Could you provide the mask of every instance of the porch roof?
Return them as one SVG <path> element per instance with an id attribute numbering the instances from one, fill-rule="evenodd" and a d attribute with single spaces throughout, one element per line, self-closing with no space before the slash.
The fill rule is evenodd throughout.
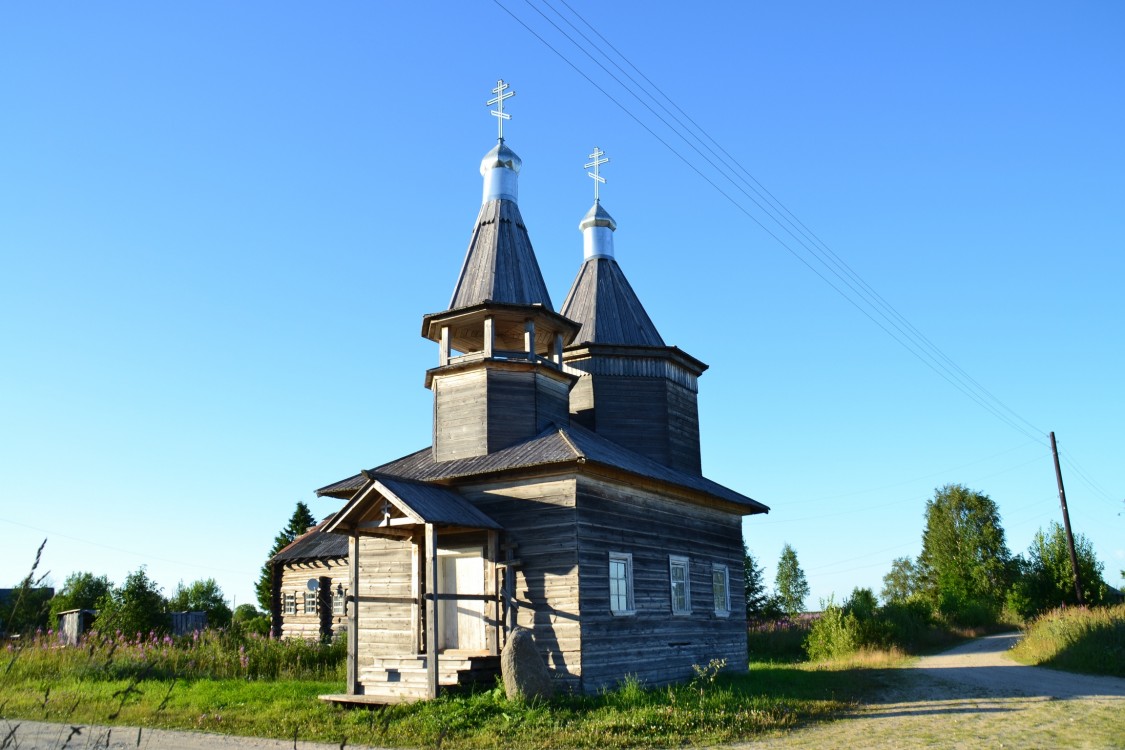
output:
<path id="1" fill-rule="evenodd" d="M 364 479 L 348 502 L 325 527 L 326 532 L 346 532 L 361 529 L 374 533 L 426 524 L 448 527 L 500 530 L 504 528 L 474 506 L 453 489 L 414 481 L 381 473 L 364 471 L 361 475 Z M 371 512 L 380 508 L 385 509 L 381 521 L 373 521 Z"/>

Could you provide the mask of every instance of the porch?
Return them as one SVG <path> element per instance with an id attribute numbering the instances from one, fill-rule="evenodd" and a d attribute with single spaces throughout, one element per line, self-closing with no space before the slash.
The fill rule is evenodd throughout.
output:
<path id="1" fill-rule="evenodd" d="M 349 535 L 349 592 L 347 596 L 348 653 L 346 693 L 320 696 L 322 700 L 352 704 L 398 703 L 436 697 L 440 692 L 481 680 L 491 680 L 499 671 L 499 655 L 506 633 L 503 620 L 507 612 L 501 579 L 505 563 L 499 559 L 501 527 L 451 489 L 370 473 L 365 484 L 331 522 L 328 530 Z"/>

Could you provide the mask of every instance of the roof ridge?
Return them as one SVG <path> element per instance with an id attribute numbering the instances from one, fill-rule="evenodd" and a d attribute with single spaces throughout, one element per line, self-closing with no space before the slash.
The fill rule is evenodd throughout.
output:
<path id="1" fill-rule="evenodd" d="M 579 449 L 571 439 L 566 428 L 556 425 L 557 430 L 560 437 L 575 454 L 576 459 L 582 462 L 587 461 L 587 456 Z"/>

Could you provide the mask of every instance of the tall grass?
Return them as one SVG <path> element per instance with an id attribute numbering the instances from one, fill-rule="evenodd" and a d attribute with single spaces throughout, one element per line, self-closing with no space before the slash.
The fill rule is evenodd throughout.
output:
<path id="1" fill-rule="evenodd" d="M 75 678 L 85 680 L 113 680 L 134 678 L 159 679 L 340 680 L 345 680 L 346 645 L 342 640 L 329 644 L 312 643 L 299 639 L 274 640 L 236 629 L 209 629 L 176 638 L 154 634 L 130 637 L 120 632 L 109 634 L 90 631 L 75 645 L 62 644 L 52 631 L 41 632 L 7 647 L 6 675 L 0 683 L 12 680 Z"/>
<path id="2" fill-rule="evenodd" d="M 1026 627 L 1026 635 L 1011 654 L 1022 663 L 1084 673 L 1125 677 L 1125 604 L 1109 607 L 1088 608 L 1074 607 L 1055 609 L 1037 618 Z"/>

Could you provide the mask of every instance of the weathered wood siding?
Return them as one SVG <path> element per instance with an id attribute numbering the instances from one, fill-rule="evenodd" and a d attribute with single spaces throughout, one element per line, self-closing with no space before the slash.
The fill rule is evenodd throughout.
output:
<path id="1" fill-rule="evenodd" d="M 727 659 L 729 671 L 745 671 L 747 656 L 740 517 L 589 475 L 579 475 L 577 485 L 577 542 L 582 623 L 582 690 L 589 692 L 618 683 L 626 674 L 633 674 L 649 684 L 662 684 L 692 677 L 692 664 L 706 664 L 712 659 Z M 631 553 L 635 615 L 614 616 L 609 609 L 609 552 Z M 689 557 L 691 615 L 672 614 L 669 554 Z M 715 614 L 712 583 L 712 566 L 717 563 L 728 566 L 731 613 L 725 617 Z"/>
<path id="2" fill-rule="evenodd" d="M 574 475 L 559 476 L 498 483 L 476 484 L 458 488 L 470 501 L 504 527 L 506 541 L 519 546 L 512 554 L 522 563 L 515 571 L 515 595 L 518 608 L 518 625 L 532 629 L 537 646 L 548 664 L 563 682 L 577 688 L 582 674 L 580 614 L 578 579 L 578 545 L 574 502 L 576 481 Z"/>
<path id="3" fill-rule="evenodd" d="M 665 465 L 699 474 L 701 470 L 699 426 L 697 397 L 694 391 L 670 379 L 663 378 L 607 375 L 587 375 L 582 377 L 572 390 L 570 397 L 570 411 L 579 423 L 618 443 Z"/>
<path id="4" fill-rule="evenodd" d="M 414 599 L 412 591 L 414 546 L 409 538 L 391 539 L 379 537 L 361 536 L 359 540 L 359 572 L 360 588 L 358 594 L 358 666 L 360 673 L 378 657 L 405 656 L 416 653 L 416 625 L 414 619 Z"/>
<path id="5" fill-rule="evenodd" d="M 483 455 L 508 447 L 536 435 L 552 423 L 564 424 L 569 417 L 569 380 L 560 373 L 550 372 L 543 366 L 510 369 L 488 367 L 487 363 L 474 371 L 434 376 L 434 459 L 441 461 Z"/>
<path id="6" fill-rule="evenodd" d="M 286 563 L 280 566 L 279 609 L 281 621 L 280 637 L 287 638 L 299 637 L 309 640 L 321 639 L 323 625 L 330 624 L 332 635 L 338 634 L 346 630 L 346 618 L 342 615 L 333 615 L 329 621 L 322 621 L 324 614 L 321 610 L 313 614 L 304 614 L 304 596 L 308 591 L 307 582 L 314 578 L 323 583 L 322 578 L 330 579 L 330 590 L 335 590 L 339 584 L 350 595 L 348 575 L 347 558 L 330 559 L 295 563 Z M 285 603 L 287 595 L 296 596 L 297 614 L 286 614 Z M 325 592 L 319 592 L 320 610 L 324 608 Z M 331 606 L 330 598 L 327 606 Z"/>

